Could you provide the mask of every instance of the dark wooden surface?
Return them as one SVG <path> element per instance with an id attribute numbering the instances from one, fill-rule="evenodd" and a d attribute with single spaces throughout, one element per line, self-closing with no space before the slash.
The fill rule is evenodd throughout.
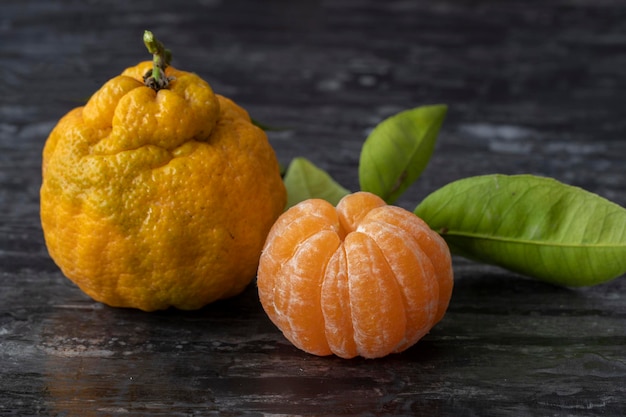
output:
<path id="1" fill-rule="evenodd" d="M 40 153 L 47 135 L 57 120 L 122 69 L 148 57 L 140 40 L 144 29 L 152 29 L 174 52 L 174 66 L 201 74 L 220 93 L 232 97 L 264 123 L 291 128 L 269 135 L 280 159 L 285 163 L 295 156 L 307 156 L 349 188 L 356 191 L 358 152 L 367 132 L 384 117 L 421 104 L 446 103 L 451 107 L 430 166 L 399 204 L 411 209 L 428 193 L 455 179 L 487 173 L 535 173 L 583 187 L 625 206 L 626 202 L 626 3 L 620 0 L 472 1 L 381 1 L 377 0 L 305 1 L 98 1 L 2 0 L 0 7 L 0 416 L 193 416 L 222 415 L 621 416 L 626 415 L 626 280 L 622 277 L 598 287 L 571 290 L 544 284 L 494 268 L 455 258 L 456 286 L 447 316 L 429 335 L 405 353 L 373 361 L 314 357 L 291 347 L 263 313 L 253 285 L 242 295 L 195 312 L 169 311 L 149 314 L 131 310 L 113 309 L 91 301 L 62 275 L 47 255 L 39 222 Z"/>

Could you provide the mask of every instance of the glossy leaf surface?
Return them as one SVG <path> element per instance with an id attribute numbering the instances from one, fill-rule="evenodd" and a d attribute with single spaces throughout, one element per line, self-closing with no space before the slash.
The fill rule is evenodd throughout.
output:
<path id="1" fill-rule="evenodd" d="M 487 263 L 493 264 L 549 282 L 570 286 L 594 285 L 618 277 L 626 272 L 626 209 L 599 196 L 579 188 L 564 184 L 552 179 L 528 175 L 507 176 L 503 175 L 488 175 L 463 179 L 447 185 L 431 194 L 416 208 L 415 213 L 443 236 L 454 253 Z"/>
<path id="2" fill-rule="evenodd" d="M 394 203 L 400 196 L 421 174 L 426 167 L 433 152 L 436 140 L 448 108 L 444 105 L 430 105 L 401 112 L 386 119 L 376 126 L 364 143 L 361 151 L 359 167 L 359 178 L 361 190 L 371 192 L 381 197 L 389 204 Z"/>
<path id="3" fill-rule="evenodd" d="M 299 157 L 293 159 L 288 167 L 283 180 L 287 190 L 287 209 L 301 201 L 312 198 L 320 198 L 329 202 L 334 205 L 338 203 L 340 199 L 349 193 L 349 191 L 336 182 L 327 172 L 321 169 L 305 158 Z"/>

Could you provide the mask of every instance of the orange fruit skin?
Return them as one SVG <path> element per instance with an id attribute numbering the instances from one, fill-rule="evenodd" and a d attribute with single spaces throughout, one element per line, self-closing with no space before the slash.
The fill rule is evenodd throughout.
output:
<path id="1" fill-rule="evenodd" d="M 444 240 L 413 213 L 398 207 L 386 205 L 382 199 L 368 192 L 357 192 L 344 197 L 335 208 L 325 200 L 311 199 L 295 205 L 280 216 L 269 232 L 260 260 L 257 279 L 260 301 L 270 319 L 296 347 L 315 355 L 335 355 L 345 358 L 361 357 L 376 358 L 403 351 L 416 343 L 445 315 L 452 293 L 453 275 L 450 252 Z"/>
<path id="2" fill-rule="evenodd" d="M 117 307 L 131 307 L 149 311 L 173 307 L 189 310 L 199 308 L 213 301 L 239 294 L 255 276 L 262 247 L 270 227 L 285 208 L 286 194 L 275 154 L 264 132 L 252 124 L 247 112 L 229 99 L 215 94 L 207 83 L 197 75 L 167 67 L 166 74 L 175 78 L 167 89 L 156 91 L 143 85 L 142 76 L 151 66 L 152 62 L 143 62 L 107 82 L 93 95 L 85 106 L 74 109 L 62 118 L 47 139 L 43 152 L 40 212 L 46 245 L 51 256 L 65 275 L 95 300 Z"/>

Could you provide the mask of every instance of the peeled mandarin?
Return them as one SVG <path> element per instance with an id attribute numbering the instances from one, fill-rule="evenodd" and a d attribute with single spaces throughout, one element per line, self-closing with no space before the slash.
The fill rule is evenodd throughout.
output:
<path id="1" fill-rule="evenodd" d="M 376 358 L 406 350 L 428 333 L 443 317 L 450 301 L 453 285 L 453 275 L 450 252 L 445 241 L 424 222 L 412 213 L 399 207 L 387 205 L 382 199 L 368 192 L 357 192 L 344 197 L 336 207 L 321 199 L 310 199 L 295 205 L 280 216 L 268 234 L 260 260 L 257 281 L 260 300 L 270 319 L 296 347 L 309 353 L 321 356 L 334 354 L 343 358 L 363 357 Z"/>

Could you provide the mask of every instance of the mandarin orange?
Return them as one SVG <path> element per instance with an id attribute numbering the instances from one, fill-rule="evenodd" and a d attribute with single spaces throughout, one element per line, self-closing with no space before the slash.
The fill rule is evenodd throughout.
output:
<path id="1" fill-rule="evenodd" d="M 412 213 L 399 207 L 387 205 L 382 199 L 368 192 L 358 192 L 345 196 L 336 207 L 321 199 L 310 199 L 297 204 L 282 214 L 270 230 L 260 260 L 257 282 L 260 300 L 270 319 L 296 347 L 315 355 L 335 355 L 345 358 L 357 357 L 376 358 L 407 349 L 428 333 L 433 326 L 443 318 L 449 303 L 453 286 L 453 276 L 450 253 L 445 241 L 424 222 Z"/>

